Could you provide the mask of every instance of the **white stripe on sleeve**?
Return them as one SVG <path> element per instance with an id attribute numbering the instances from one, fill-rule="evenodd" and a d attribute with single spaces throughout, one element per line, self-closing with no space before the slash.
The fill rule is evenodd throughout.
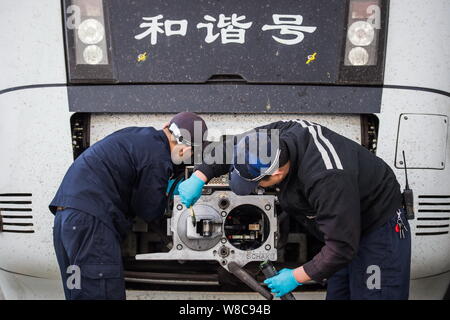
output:
<path id="1" fill-rule="evenodd" d="M 320 153 L 324 162 L 326 168 L 329 169 L 333 169 L 333 166 L 328 154 L 324 147 L 320 142 L 318 139 L 317 134 L 313 126 L 308 126 L 304 121 L 300 120 L 298 121 L 304 128 L 308 128 L 309 131 L 313 138 L 314 142 Z"/>
<path id="2" fill-rule="evenodd" d="M 339 157 L 334 147 L 330 141 L 326 138 L 324 137 L 322 133 L 321 126 L 319 126 L 317 125 L 318 133 L 321 140 L 326 144 L 330 151 L 333 157 L 335 164 L 336 162 L 337 169 L 339 169 L 343 170 L 343 167 Z"/>

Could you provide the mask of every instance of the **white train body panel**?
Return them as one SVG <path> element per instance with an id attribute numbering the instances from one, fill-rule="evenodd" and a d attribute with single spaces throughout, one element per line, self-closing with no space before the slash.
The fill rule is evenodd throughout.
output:
<path id="1" fill-rule="evenodd" d="M 0 287 L 7 299 L 63 298 L 59 273 L 53 249 L 52 236 L 53 217 L 48 210 L 48 205 L 73 159 L 67 89 L 63 86 L 67 83 L 62 30 L 61 3 L 56 0 L 3 0 L 0 6 L 0 43 L 8 43 L 8 47 L 0 52 L 0 70 L 3 75 L 0 79 L 0 194 L 30 194 L 31 205 L 11 204 L 7 208 L 31 208 L 33 233 L 0 233 Z M 450 2 L 446 0 L 423 1 L 419 0 L 391 0 L 385 74 L 385 85 L 419 87 L 445 91 L 447 94 L 409 89 L 384 88 L 381 108 L 377 154 L 393 167 L 400 182 L 404 187 L 404 171 L 394 166 L 400 115 L 405 113 L 442 115 L 450 118 L 450 51 L 450 21 L 448 17 Z M 420 195 L 450 195 L 450 130 L 447 130 L 444 169 L 412 169 L 408 171 L 410 184 L 415 194 L 416 219 L 412 221 L 413 245 L 411 298 L 442 298 L 450 280 L 450 233 L 428 236 L 415 236 L 421 223 L 417 219 L 431 214 L 418 212 Z M 239 132 L 261 124 L 284 119 L 303 118 L 318 122 L 360 143 L 360 119 L 358 115 L 260 115 L 220 115 L 202 114 L 207 122 L 228 133 Z M 94 114 L 91 125 L 91 143 L 120 128 L 132 125 L 151 125 L 159 128 L 171 115 L 145 114 L 141 115 L 123 114 Z M 411 143 L 425 135 L 429 135 L 430 145 L 417 145 L 416 153 L 426 152 L 433 143 L 434 134 L 441 134 L 441 129 L 417 127 L 417 136 L 411 136 Z M 442 217 L 450 217 L 449 207 L 443 206 L 447 211 L 432 215 Z M 0 197 L 0 201 L 14 201 L 18 198 Z M 43 85 L 28 89 L 16 87 Z M 61 83 L 61 87 L 45 87 Z M 159 298 L 153 292 L 150 298 Z M 8 218 L 14 223 L 18 219 Z M 11 210 L 10 215 L 18 214 Z"/>
<path id="2" fill-rule="evenodd" d="M 384 84 L 395 86 L 406 86 L 441 90 L 447 93 L 447 97 L 443 94 L 416 90 L 384 89 L 381 110 L 377 155 L 392 166 L 402 186 L 405 185 L 404 172 L 394 167 L 397 143 L 397 138 L 400 115 L 409 113 L 442 115 L 450 119 L 450 99 L 448 95 L 450 91 L 450 22 L 447 15 L 450 11 L 450 2 L 443 0 L 433 1 L 407 0 L 394 0 L 390 3 Z M 450 130 L 447 130 L 447 144 L 444 152 L 446 156 L 443 170 L 423 169 L 413 169 L 408 172 L 410 184 L 415 196 L 416 219 L 410 222 L 413 234 L 411 279 L 423 278 L 445 273 L 448 280 L 450 276 L 450 233 L 432 236 L 415 236 L 414 233 L 421 231 L 416 226 L 433 224 L 448 225 L 448 220 L 428 222 L 418 221 L 417 218 L 430 217 L 450 217 L 450 206 L 446 205 L 431 207 L 448 211 L 440 213 L 420 213 L 417 209 L 430 209 L 430 206 L 419 206 L 419 195 L 437 195 L 450 196 Z M 415 154 L 426 154 L 430 152 L 430 146 L 441 132 L 438 128 L 418 127 L 416 135 L 410 137 L 410 145 L 416 145 Z M 429 137 L 430 145 L 418 145 L 414 142 L 424 135 Z M 443 198 L 435 202 L 449 203 L 450 198 Z M 450 231 L 448 227 L 440 229 L 433 229 L 433 231 Z M 428 55 L 432 52 L 433 56 Z"/>
<path id="3" fill-rule="evenodd" d="M 385 74 L 384 85 L 396 85 L 436 89 L 450 93 L 450 50 L 449 46 L 450 38 L 450 23 L 448 16 L 450 9 L 450 2 L 445 0 L 422 1 L 418 0 L 391 0 L 390 2 Z"/>
<path id="4" fill-rule="evenodd" d="M 412 275 L 413 279 L 444 273 L 450 271 L 450 243 L 449 220 L 421 221 L 417 218 L 441 217 L 446 218 L 450 217 L 450 205 L 430 206 L 419 206 L 419 202 L 431 202 L 424 199 L 419 199 L 418 195 L 433 195 L 450 196 L 450 160 L 449 147 L 447 143 L 445 169 L 441 170 L 431 169 L 408 169 L 408 176 L 410 187 L 414 190 L 415 200 L 416 218 L 410 222 L 413 236 L 412 249 Z M 448 97 L 427 92 L 419 92 L 410 90 L 384 89 L 383 96 L 382 112 L 379 116 L 380 120 L 379 134 L 378 138 L 380 142 L 378 146 L 377 155 L 389 163 L 394 170 L 402 187 L 405 185 L 405 178 L 404 169 L 394 167 L 397 143 L 397 136 L 400 114 L 433 114 L 444 115 L 450 118 L 450 102 Z M 441 133 L 438 127 L 417 127 L 416 136 L 410 136 L 410 144 L 414 146 L 414 140 L 427 136 L 430 144 L 424 145 L 416 145 L 415 154 L 427 153 L 432 146 L 437 134 Z M 447 225 L 442 228 L 433 228 L 432 232 L 447 232 L 446 234 L 419 236 L 414 234 L 425 231 L 416 226 L 430 225 Z M 445 210 L 448 212 L 419 212 L 427 208 L 432 210 L 439 209 Z M 436 203 L 449 203 L 450 198 L 437 199 Z M 450 134 L 448 130 L 446 140 L 450 140 Z M 415 153 L 408 156 L 414 157 Z M 387 108 L 390 112 L 384 112 Z"/>
<path id="5" fill-rule="evenodd" d="M 66 83 L 66 75 L 61 16 L 61 2 L 56 0 L 41 0 L 37 1 L 29 0 L 1 0 L 0 24 L 2 47 L 0 51 L 0 65 L 2 77 L 0 77 L 0 91 L 5 89 L 22 86 L 45 84 Z"/>

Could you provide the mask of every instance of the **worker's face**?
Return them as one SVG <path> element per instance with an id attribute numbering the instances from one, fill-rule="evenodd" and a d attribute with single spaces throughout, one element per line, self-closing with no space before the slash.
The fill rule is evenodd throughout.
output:
<path id="1" fill-rule="evenodd" d="M 184 144 L 179 144 L 174 136 L 169 132 L 167 128 L 168 124 L 166 124 L 163 129 L 169 141 L 170 151 L 171 155 L 171 159 L 174 164 L 177 165 L 185 164 L 186 165 L 191 164 L 193 163 L 192 158 L 192 147 L 188 146 Z"/>
<path id="2" fill-rule="evenodd" d="M 281 167 L 271 175 L 263 178 L 259 183 L 258 185 L 261 187 L 265 188 L 273 186 L 278 184 L 282 182 L 286 177 L 289 172 L 290 164 L 289 160 L 285 165 Z"/>

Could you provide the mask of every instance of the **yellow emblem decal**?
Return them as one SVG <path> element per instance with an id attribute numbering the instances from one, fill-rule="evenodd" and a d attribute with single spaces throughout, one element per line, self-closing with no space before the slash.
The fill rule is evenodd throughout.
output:
<path id="1" fill-rule="evenodd" d="M 148 58 L 147 53 L 148 52 L 144 52 L 144 53 L 139 54 L 137 60 L 138 62 L 142 62 L 146 60 Z"/>
<path id="2" fill-rule="evenodd" d="M 315 51 L 312 55 L 308 55 L 307 59 L 308 58 L 308 60 L 306 62 L 306 64 L 308 64 L 313 61 L 317 59 L 316 58 L 317 53 Z"/>

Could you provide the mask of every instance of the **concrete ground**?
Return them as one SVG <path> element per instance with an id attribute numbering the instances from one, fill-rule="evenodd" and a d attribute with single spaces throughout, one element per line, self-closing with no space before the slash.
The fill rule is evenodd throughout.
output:
<path id="1" fill-rule="evenodd" d="M 263 298 L 257 294 L 253 293 L 232 294 L 228 293 L 199 293 L 195 294 L 184 292 L 165 292 L 163 291 L 153 292 L 133 290 L 127 290 L 127 300 L 142 300 L 155 299 L 160 300 L 162 299 L 167 300 L 177 299 L 196 300 L 200 299 L 217 300 L 225 300 L 234 299 L 239 300 L 243 299 L 262 300 Z M 323 293 L 308 293 L 307 295 L 297 296 L 297 299 L 319 300 L 324 298 Z M 0 289 L 0 300 L 5 300 L 2 292 Z"/>
<path id="2" fill-rule="evenodd" d="M 264 300 L 264 298 L 258 294 L 253 292 L 232 293 L 224 292 L 184 292 L 162 291 L 149 291 L 127 290 L 127 300 L 199 300 Z M 325 292 L 312 292 L 294 293 L 294 296 L 299 300 L 323 300 L 325 297 Z"/>

